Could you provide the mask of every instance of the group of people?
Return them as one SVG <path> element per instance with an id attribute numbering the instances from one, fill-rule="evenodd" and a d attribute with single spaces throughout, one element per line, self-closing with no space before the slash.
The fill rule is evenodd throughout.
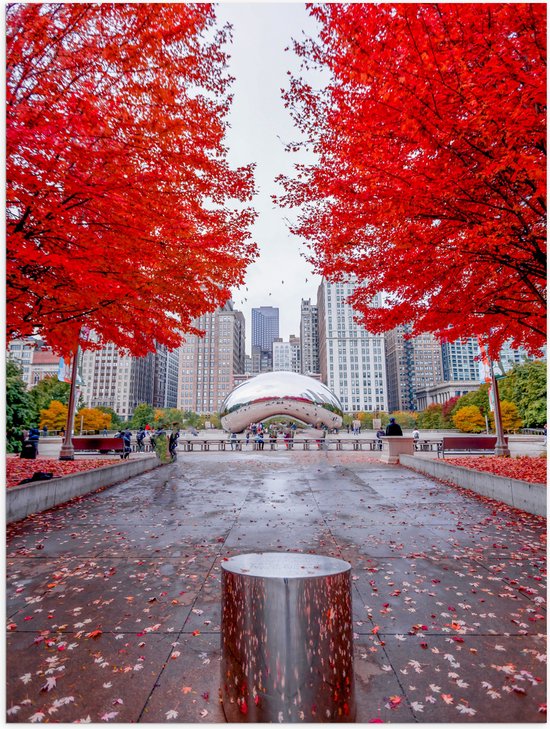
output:
<path id="1" fill-rule="evenodd" d="M 123 452 L 120 457 L 123 459 L 128 459 L 131 452 L 131 441 L 132 435 L 129 429 L 117 431 L 115 437 L 123 439 Z M 180 434 L 179 429 L 175 428 L 168 437 L 168 448 L 170 457 L 172 461 L 176 460 L 177 447 Z M 145 451 L 145 440 L 147 433 L 144 427 L 139 427 L 136 433 L 136 444 L 138 453 Z M 154 450 L 159 437 L 168 435 L 163 427 L 158 427 L 155 431 L 150 433 L 150 442 L 153 449 Z"/>

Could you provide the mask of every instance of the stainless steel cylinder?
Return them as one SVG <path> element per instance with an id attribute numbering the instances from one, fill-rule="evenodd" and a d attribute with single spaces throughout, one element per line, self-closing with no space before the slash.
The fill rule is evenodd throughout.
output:
<path id="1" fill-rule="evenodd" d="M 241 554 L 222 562 L 221 692 L 225 717 L 230 722 L 353 722 L 356 715 L 353 668 L 351 585 L 351 567 L 348 562 L 319 555 L 288 553 Z"/>

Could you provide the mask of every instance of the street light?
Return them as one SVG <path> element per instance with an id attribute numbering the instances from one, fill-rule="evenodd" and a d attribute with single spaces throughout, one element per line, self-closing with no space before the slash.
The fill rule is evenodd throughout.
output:
<path id="1" fill-rule="evenodd" d="M 510 450 L 504 438 L 502 424 L 497 380 L 494 371 L 493 362 L 491 358 L 489 360 L 490 371 L 494 405 L 495 427 L 497 438 L 494 453 L 497 456 L 503 456 L 510 457 Z"/>
<path id="2" fill-rule="evenodd" d="M 78 362 L 80 351 L 80 346 L 78 345 L 75 355 L 73 357 L 73 361 L 71 377 L 70 390 L 67 419 L 64 439 L 60 451 L 59 460 L 74 460 L 74 448 L 72 442 L 74 423 L 76 392 Z"/>

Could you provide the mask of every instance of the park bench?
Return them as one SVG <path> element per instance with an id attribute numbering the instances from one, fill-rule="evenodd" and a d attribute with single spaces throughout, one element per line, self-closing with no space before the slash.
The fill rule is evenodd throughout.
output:
<path id="1" fill-rule="evenodd" d="M 452 453 L 469 452 L 494 452 L 495 447 L 497 440 L 497 436 L 445 436 L 437 445 L 437 451 L 438 457 L 444 457 L 445 453 L 454 452 Z M 509 439 L 505 438 L 506 445 Z"/>
<path id="2" fill-rule="evenodd" d="M 102 454 L 105 454 L 111 451 L 118 453 L 124 453 L 124 443 L 122 438 L 110 437 L 99 437 L 88 436 L 86 437 L 73 437 L 72 440 L 73 447 L 75 452 L 98 451 Z"/>

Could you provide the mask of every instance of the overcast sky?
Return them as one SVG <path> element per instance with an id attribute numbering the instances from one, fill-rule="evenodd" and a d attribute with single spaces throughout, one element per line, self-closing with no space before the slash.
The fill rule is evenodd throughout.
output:
<path id="1" fill-rule="evenodd" d="M 273 205 L 271 195 L 281 190 L 274 180 L 279 173 L 290 173 L 299 156 L 285 153 L 284 144 L 299 137 L 281 97 L 281 89 L 289 86 L 288 71 L 299 69 L 299 60 L 291 49 L 285 52 L 292 40 L 316 33 L 317 24 L 308 14 L 303 3 L 233 3 L 225 2 L 216 7 L 219 21 L 233 24 L 233 43 L 228 49 L 230 55 L 229 72 L 236 79 L 232 87 L 234 102 L 229 119 L 231 126 L 227 140 L 230 151 L 230 161 L 234 166 L 256 162 L 256 184 L 259 191 L 252 204 L 259 214 L 251 233 L 260 247 L 260 258 L 248 268 L 245 286 L 233 291 L 235 307 L 243 312 L 246 318 L 247 350 L 250 355 L 251 308 L 262 306 L 274 306 L 280 309 L 280 336 L 287 341 L 290 334 L 299 335 L 301 298 L 316 299 L 320 277 L 312 273 L 311 266 L 303 259 L 304 247 L 290 233 L 284 219 L 293 213 Z"/>

